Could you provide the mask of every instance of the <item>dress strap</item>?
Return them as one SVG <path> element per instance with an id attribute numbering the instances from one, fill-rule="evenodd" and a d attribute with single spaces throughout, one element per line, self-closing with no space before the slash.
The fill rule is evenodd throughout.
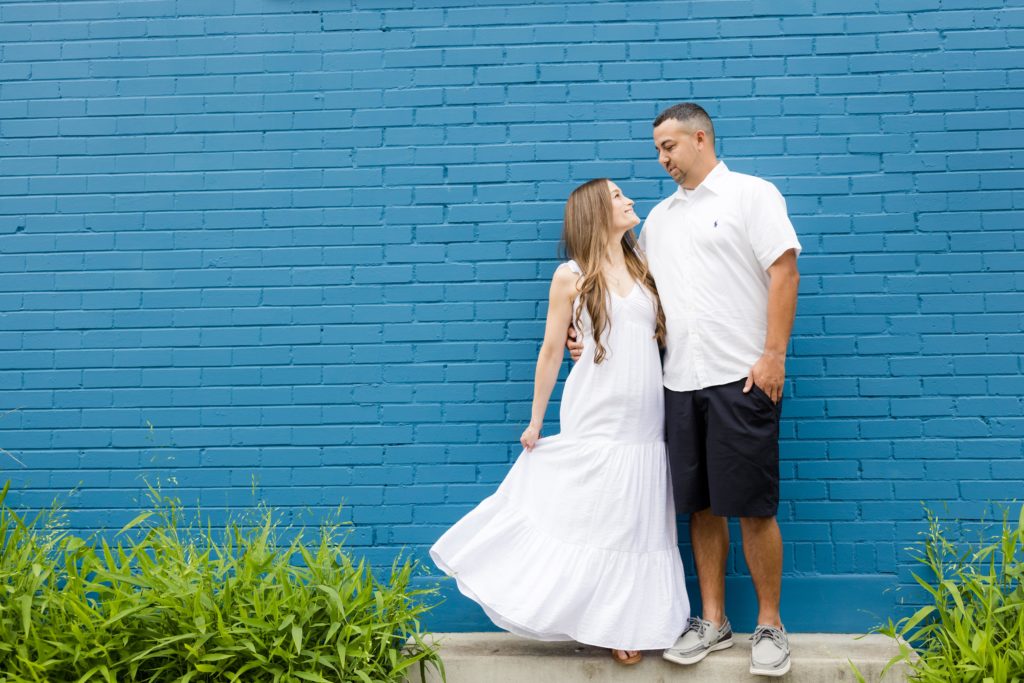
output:
<path id="1" fill-rule="evenodd" d="M 578 264 L 575 260 L 569 260 L 564 262 L 558 266 L 560 268 L 564 266 L 569 268 L 573 272 L 579 275 L 582 274 L 582 270 Z"/>

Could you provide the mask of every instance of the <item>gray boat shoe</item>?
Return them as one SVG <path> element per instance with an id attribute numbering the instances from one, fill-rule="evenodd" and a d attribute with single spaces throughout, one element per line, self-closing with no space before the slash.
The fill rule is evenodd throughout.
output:
<path id="1" fill-rule="evenodd" d="M 684 631 L 673 647 L 664 651 L 663 658 L 674 663 L 685 665 L 695 664 L 703 659 L 712 652 L 729 648 L 733 645 L 733 632 L 727 618 L 721 626 L 716 628 L 712 622 L 698 618 L 690 618 Z"/>

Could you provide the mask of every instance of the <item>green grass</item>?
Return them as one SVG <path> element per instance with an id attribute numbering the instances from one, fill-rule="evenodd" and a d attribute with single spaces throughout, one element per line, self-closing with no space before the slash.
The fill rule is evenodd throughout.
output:
<path id="1" fill-rule="evenodd" d="M 930 598 L 930 603 L 895 623 L 891 620 L 873 630 L 900 641 L 900 651 L 885 669 L 903 660 L 908 663 L 911 680 L 922 683 L 1021 683 L 1024 679 L 1024 509 L 1022 505 L 1016 524 L 1010 522 L 1009 511 L 1005 512 L 997 537 L 964 546 L 951 539 L 951 534 L 932 513 L 928 513 L 929 527 L 921 547 L 912 550 L 915 560 L 925 567 L 924 578 L 915 573 L 914 577 Z M 854 667 L 858 680 L 865 680 Z"/>
<path id="2" fill-rule="evenodd" d="M 150 488 L 151 506 L 120 531 L 113 547 L 104 538 L 81 538 L 65 531 L 57 507 L 27 520 L 4 504 L 9 485 L 0 492 L 0 683 L 45 682 L 132 682 L 361 683 L 402 681 L 412 666 L 435 667 L 445 676 L 437 650 L 424 642 L 419 620 L 437 596 L 437 588 L 413 589 L 410 582 L 419 567 L 409 560 L 396 560 L 383 580 L 377 578 L 363 560 L 355 561 L 343 548 L 345 525 L 327 522 L 319 527 L 313 541 L 306 543 L 303 530 L 290 530 L 287 544 L 274 514 L 265 507 L 237 518 L 215 532 L 198 517 L 186 526 L 180 503 Z"/>

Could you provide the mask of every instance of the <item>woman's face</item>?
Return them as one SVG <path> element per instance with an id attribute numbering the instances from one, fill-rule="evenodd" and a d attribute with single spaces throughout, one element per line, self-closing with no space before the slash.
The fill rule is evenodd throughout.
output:
<path id="1" fill-rule="evenodd" d="M 612 211 L 612 222 L 611 226 L 614 231 L 618 233 L 625 232 L 641 222 L 633 210 L 634 202 L 623 194 L 621 189 L 613 182 L 609 181 L 608 186 L 611 197 Z"/>

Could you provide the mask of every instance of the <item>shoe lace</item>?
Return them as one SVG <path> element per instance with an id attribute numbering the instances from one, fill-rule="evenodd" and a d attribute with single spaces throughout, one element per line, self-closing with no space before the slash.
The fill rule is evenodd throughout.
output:
<path id="1" fill-rule="evenodd" d="M 785 649 L 786 643 L 786 638 L 782 630 L 773 626 L 762 625 L 757 627 L 754 633 L 749 639 L 753 641 L 753 645 L 757 645 L 762 640 L 769 637 L 777 647 L 781 650 Z"/>
<path id="2" fill-rule="evenodd" d="M 706 633 L 709 623 L 699 618 L 693 617 L 688 618 L 687 630 L 691 630 L 696 632 L 699 638 L 703 639 Z"/>

